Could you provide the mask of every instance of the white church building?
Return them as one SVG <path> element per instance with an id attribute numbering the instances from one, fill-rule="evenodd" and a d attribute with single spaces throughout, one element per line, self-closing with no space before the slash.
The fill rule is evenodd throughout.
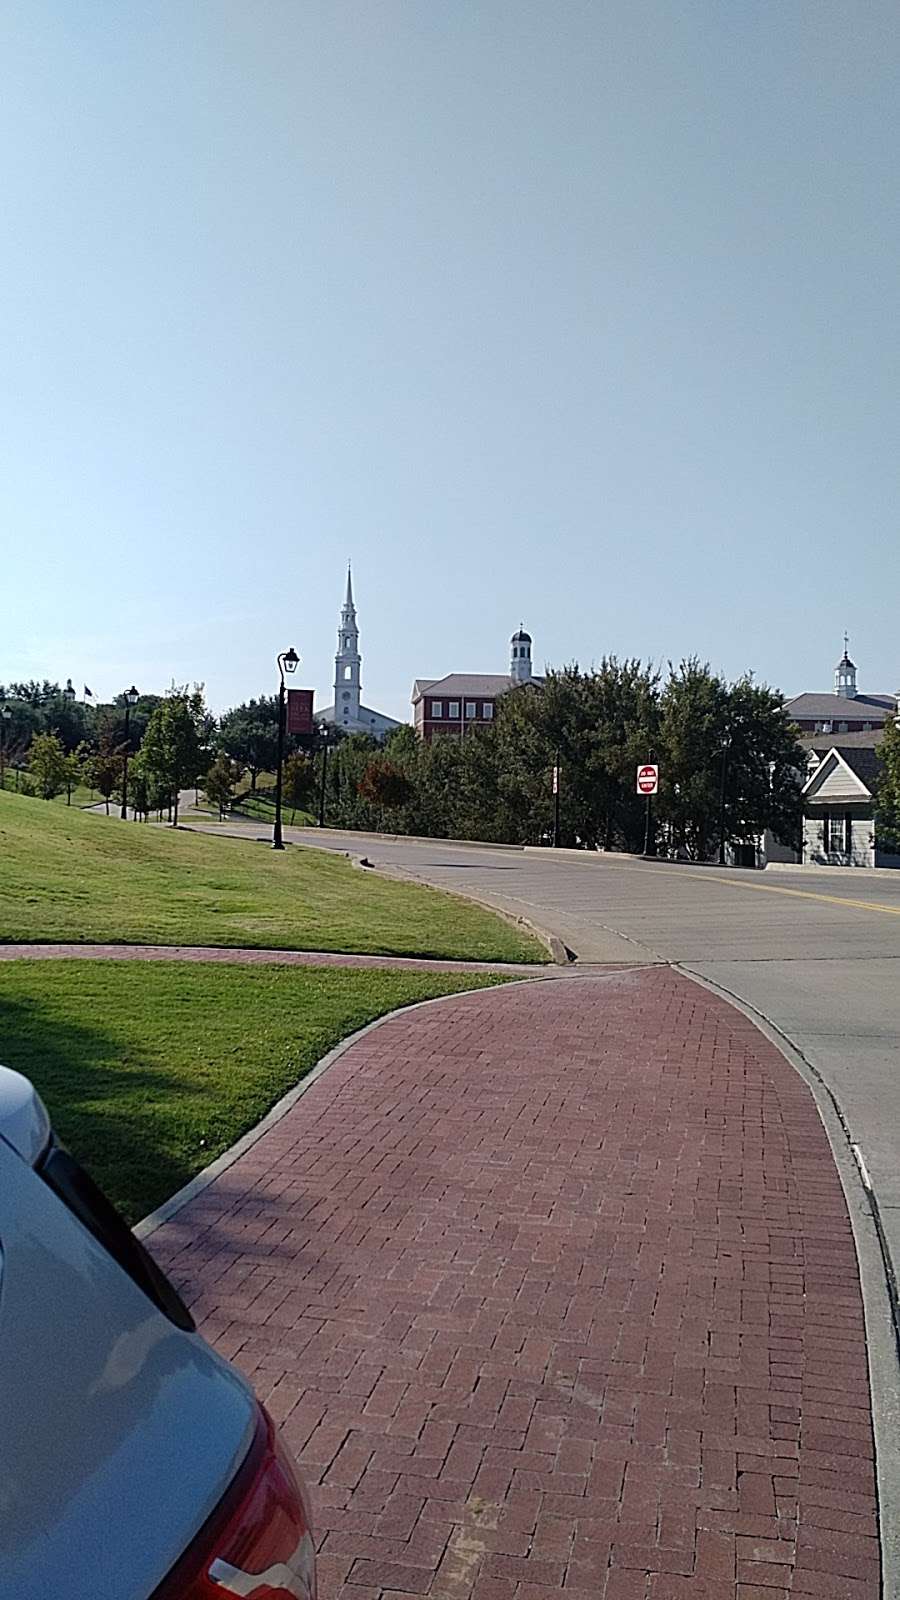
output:
<path id="1" fill-rule="evenodd" d="M 316 721 L 330 724 L 348 733 L 365 733 L 380 740 L 402 723 L 361 703 L 361 656 L 359 648 L 359 632 L 352 589 L 351 571 L 348 564 L 346 593 L 338 629 L 338 646 L 335 658 L 334 699 L 333 704 L 316 713 Z"/>

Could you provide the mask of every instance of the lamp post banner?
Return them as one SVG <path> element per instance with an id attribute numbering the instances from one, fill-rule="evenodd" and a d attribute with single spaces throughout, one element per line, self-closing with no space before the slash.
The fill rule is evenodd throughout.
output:
<path id="1" fill-rule="evenodd" d="M 314 691 L 310 689 L 289 689 L 287 693 L 287 731 L 291 734 L 310 734 L 313 730 L 313 705 Z"/>

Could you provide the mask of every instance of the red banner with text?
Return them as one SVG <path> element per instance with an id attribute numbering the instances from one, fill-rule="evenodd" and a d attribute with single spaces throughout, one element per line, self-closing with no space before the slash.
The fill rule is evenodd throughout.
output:
<path id="1" fill-rule="evenodd" d="M 287 733 L 292 734 L 310 734 L 313 730 L 313 703 L 314 691 L 310 689 L 289 689 L 287 693 Z"/>

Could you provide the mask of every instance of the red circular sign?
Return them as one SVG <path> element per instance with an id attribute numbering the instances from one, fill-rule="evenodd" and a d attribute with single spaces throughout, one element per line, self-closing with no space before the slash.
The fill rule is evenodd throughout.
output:
<path id="1" fill-rule="evenodd" d="M 637 775 L 637 786 L 639 793 L 650 795 L 656 793 L 658 786 L 658 767 L 649 764 L 638 768 Z"/>

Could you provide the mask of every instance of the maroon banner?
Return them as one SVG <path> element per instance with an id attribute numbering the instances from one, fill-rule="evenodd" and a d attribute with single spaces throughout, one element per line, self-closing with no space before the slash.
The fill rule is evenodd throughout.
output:
<path id="1" fill-rule="evenodd" d="M 291 734 L 310 734 L 313 730 L 313 705 L 314 691 L 310 689 L 289 689 L 287 693 L 287 732 Z"/>

